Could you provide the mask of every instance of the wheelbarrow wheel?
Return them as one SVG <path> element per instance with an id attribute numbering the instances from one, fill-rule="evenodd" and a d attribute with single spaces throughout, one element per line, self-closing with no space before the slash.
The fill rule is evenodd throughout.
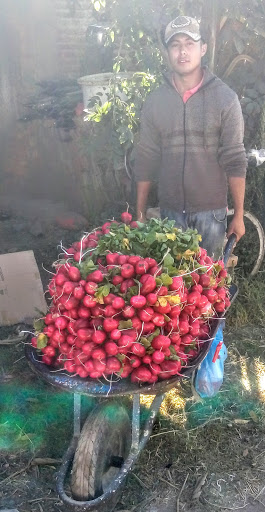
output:
<path id="1" fill-rule="evenodd" d="M 120 469 L 130 450 L 131 440 L 131 426 L 128 414 L 124 407 L 115 403 L 102 405 L 89 415 L 82 429 L 73 462 L 71 480 L 71 486 L 73 497 L 77 500 L 92 500 L 102 495 L 115 479 L 119 473 Z M 115 492 L 113 496 L 113 507 L 117 502 L 119 497 L 119 493 Z"/>

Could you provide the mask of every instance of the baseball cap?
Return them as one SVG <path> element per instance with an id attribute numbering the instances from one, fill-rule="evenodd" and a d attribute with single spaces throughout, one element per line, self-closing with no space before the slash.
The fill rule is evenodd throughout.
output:
<path id="1" fill-rule="evenodd" d="M 179 16 L 168 24 L 165 30 L 165 34 L 164 38 L 166 46 L 168 44 L 171 38 L 177 34 L 185 34 L 192 38 L 194 41 L 198 41 L 201 39 L 200 26 L 197 20 L 193 18 L 186 16 Z"/>

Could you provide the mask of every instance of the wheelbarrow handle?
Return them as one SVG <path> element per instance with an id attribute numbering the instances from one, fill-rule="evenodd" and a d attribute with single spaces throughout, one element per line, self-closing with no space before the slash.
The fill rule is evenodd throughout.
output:
<path id="1" fill-rule="evenodd" d="M 229 258 L 232 252 L 234 245 L 236 241 L 237 237 L 235 233 L 232 233 L 229 237 L 225 247 L 224 250 L 223 260 L 225 267 L 226 267 Z"/>

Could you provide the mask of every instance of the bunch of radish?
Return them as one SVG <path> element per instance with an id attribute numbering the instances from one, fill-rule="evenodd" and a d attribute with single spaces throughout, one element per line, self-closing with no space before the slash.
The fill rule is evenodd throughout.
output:
<path id="1" fill-rule="evenodd" d="M 95 262 L 90 259 L 82 267 L 79 263 L 78 252 L 93 249 L 104 231 L 110 229 L 106 224 L 85 239 L 73 245 L 74 255 L 68 250 L 69 259 L 59 262 L 56 273 L 49 283 L 49 292 L 51 299 L 49 311 L 44 318 L 44 326 L 37 330 L 31 344 L 40 350 L 43 363 L 81 377 L 95 379 L 130 378 L 132 382 L 150 383 L 169 378 L 180 373 L 183 366 L 190 365 L 199 352 L 202 345 L 209 337 L 211 321 L 224 311 L 230 305 L 228 289 L 226 285 L 227 272 L 222 261 L 214 262 L 201 247 L 192 259 L 192 269 L 188 271 L 186 267 L 176 271 L 176 275 L 169 275 L 163 261 L 159 262 L 151 257 L 144 257 L 116 252 L 108 252 Z M 131 220 L 130 214 L 125 211 L 123 222 L 129 224 Z"/>

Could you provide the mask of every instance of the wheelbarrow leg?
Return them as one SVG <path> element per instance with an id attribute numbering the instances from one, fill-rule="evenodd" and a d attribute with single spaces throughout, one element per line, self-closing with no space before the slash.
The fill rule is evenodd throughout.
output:
<path id="1" fill-rule="evenodd" d="M 81 430 L 81 395 L 76 393 L 74 393 L 74 437 L 79 437 Z"/>

